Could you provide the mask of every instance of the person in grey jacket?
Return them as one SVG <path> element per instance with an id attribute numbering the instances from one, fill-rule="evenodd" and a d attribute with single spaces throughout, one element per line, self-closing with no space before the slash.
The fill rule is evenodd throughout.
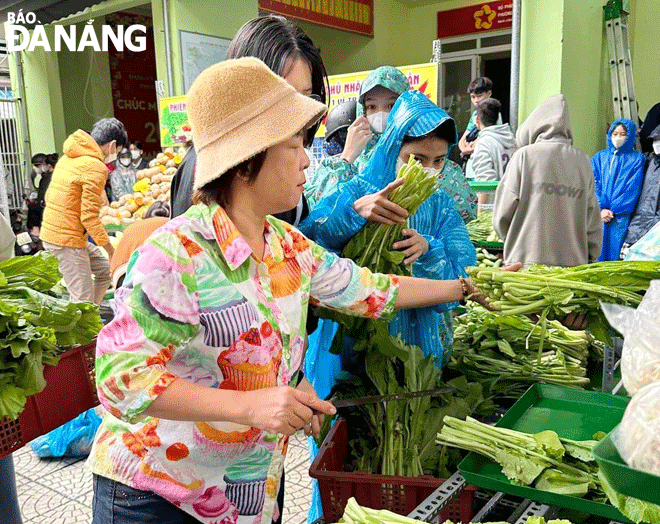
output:
<path id="1" fill-rule="evenodd" d="M 496 191 L 493 214 L 493 227 L 504 243 L 504 261 L 508 263 L 520 261 L 525 266 L 536 264 L 569 267 L 595 261 L 601 252 L 602 236 L 602 224 L 590 159 L 584 152 L 574 147 L 566 98 L 561 94 L 550 97 L 539 105 L 519 128 L 516 134 L 517 150 L 512 157 Z"/>
<path id="2" fill-rule="evenodd" d="M 624 242 L 622 251 L 624 251 L 631 245 L 635 243 L 647 233 L 656 223 L 660 222 L 660 124 L 652 132 L 648 137 L 652 144 L 653 152 L 647 154 L 644 169 L 644 177 L 641 192 L 629 224 Z"/>
<path id="3" fill-rule="evenodd" d="M 478 103 L 477 108 L 476 124 L 479 131 L 479 136 L 474 151 L 467 164 L 468 178 L 472 178 L 476 181 L 499 181 L 502 177 L 508 163 L 516 149 L 515 139 L 509 123 L 497 124 L 501 110 L 501 103 L 493 98 L 487 98 Z M 480 194 L 477 199 L 480 204 L 488 203 L 488 194 Z"/>

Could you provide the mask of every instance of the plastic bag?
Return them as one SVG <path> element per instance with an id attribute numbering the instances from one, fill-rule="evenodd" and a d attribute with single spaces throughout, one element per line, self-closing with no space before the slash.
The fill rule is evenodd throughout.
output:
<path id="1" fill-rule="evenodd" d="M 624 336 L 624 341 L 621 360 L 621 368 L 623 383 L 628 393 L 632 395 L 645 386 L 660 379 L 660 324 L 657 317 L 660 310 L 660 280 L 653 280 L 642 301 L 636 309 L 619 305 L 600 303 L 609 324 Z"/>
<path id="2" fill-rule="evenodd" d="M 630 248 L 625 256 L 625 260 L 660 260 L 660 222 L 655 225 L 641 238 L 634 244 Z"/>
<path id="3" fill-rule="evenodd" d="M 70 421 L 46 434 L 34 439 L 31 443 L 32 449 L 37 456 L 42 457 L 79 457 L 89 455 L 94 439 L 97 430 L 101 422 L 101 418 L 96 413 L 94 409 L 90 409 Z"/>
<path id="4" fill-rule="evenodd" d="M 612 435 L 612 440 L 619 453 L 626 463 L 631 467 L 651 474 L 660 475 L 660 435 L 660 382 L 655 382 L 637 391 L 631 400 L 617 429 Z"/>

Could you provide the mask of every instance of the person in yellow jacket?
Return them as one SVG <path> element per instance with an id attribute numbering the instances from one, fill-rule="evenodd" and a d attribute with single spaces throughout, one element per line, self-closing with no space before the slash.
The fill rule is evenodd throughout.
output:
<path id="1" fill-rule="evenodd" d="M 99 304 L 111 281 L 109 260 L 114 252 L 106 232 L 99 218 L 108 172 L 106 165 L 116 159 L 117 153 L 127 142 L 127 133 L 122 123 L 113 117 L 97 121 L 89 134 L 82 130 L 77 130 L 67 138 L 64 144 L 64 154 L 57 163 L 45 199 L 45 206 L 40 237 L 46 250 L 57 257 L 60 271 L 73 302 L 87 301 Z M 107 258 L 102 254 L 101 247 L 107 252 Z M 93 239 L 93 243 L 89 242 L 88 237 Z"/>

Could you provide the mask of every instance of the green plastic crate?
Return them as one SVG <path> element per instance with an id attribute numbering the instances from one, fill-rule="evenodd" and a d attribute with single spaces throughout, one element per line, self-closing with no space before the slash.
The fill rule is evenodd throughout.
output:
<path id="1" fill-rule="evenodd" d="M 566 387 L 541 384 L 535 384 L 514 404 L 495 425 L 528 433 L 534 433 L 545 430 L 553 430 L 561 437 L 577 440 L 589 440 L 598 431 L 610 432 L 620 421 L 630 399 L 624 397 Z M 581 498 L 556 494 L 530 487 L 513 485 L 503 473 L 501 467 L 484 456 L 471 452 L 459 465 L 459 470 L 469 484 L 526 498 L 548 504 L 578 511 L 585 514 L 601 516 L 621 522 L 630 522 L 613 506 Z"/>

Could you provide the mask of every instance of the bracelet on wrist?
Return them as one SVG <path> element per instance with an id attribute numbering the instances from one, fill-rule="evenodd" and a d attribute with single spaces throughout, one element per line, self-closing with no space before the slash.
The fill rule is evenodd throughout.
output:
<path id="1" fill-rule="evenodd" d="M 470 295 L 470 292 L 468 284 L 465 278 L 459 275 L 458 280 L 461 285 L 462 292 L 463 298 L 459 301 L 461 304 L 465 304 Z"/>

